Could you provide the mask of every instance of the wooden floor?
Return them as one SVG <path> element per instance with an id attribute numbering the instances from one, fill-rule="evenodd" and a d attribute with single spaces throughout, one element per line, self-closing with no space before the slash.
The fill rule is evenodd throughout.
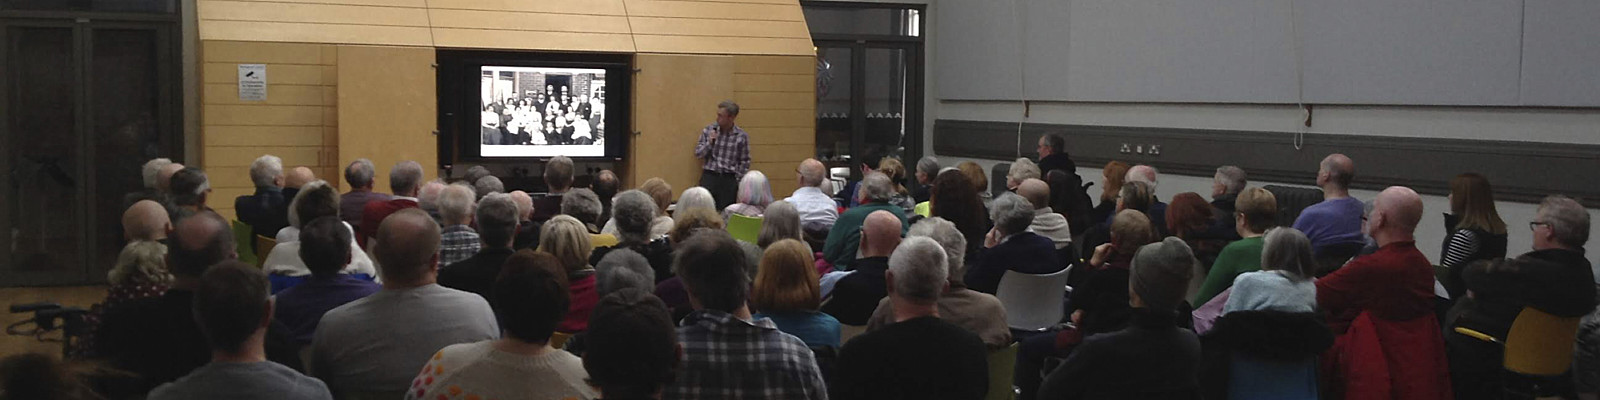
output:
<path id="1" fill-rule="evenodd" d="M 107 290 L 105 286 L 73 286 L 69 287 L 12 288 L 0 288 L 0 317 L 0 323 L 7 327 L 16 322 L 32 318 L 33 313 L 10 314 L 8 308 L 13 304 L 49 301 L 63 305 L 87 309 L 93 304 L 103 301 Z M 41 342 L 32 336 L 0 335 L 0 356 L 29 352 L 41 352 L 59 356 L 62 345 L 58 342 Z M 46 337 L 60 338 L 59 331 Z"/>

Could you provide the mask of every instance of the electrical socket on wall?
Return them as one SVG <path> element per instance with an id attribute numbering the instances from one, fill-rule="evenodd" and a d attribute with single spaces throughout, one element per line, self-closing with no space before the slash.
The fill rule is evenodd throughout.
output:
<path id="1" fill-rule="evenodd" d="M 1161 145 L 1151 144 L 1149 148 L 1148 154 L 1153 156 L 1156 155 L 1160 155 L 1161 151 Z"/>

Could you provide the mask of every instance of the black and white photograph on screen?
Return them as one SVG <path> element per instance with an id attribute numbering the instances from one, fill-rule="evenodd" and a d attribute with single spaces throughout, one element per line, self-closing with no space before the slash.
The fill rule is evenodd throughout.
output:
<path id="1" fill-rule="evenodd" d="M 481 154 L 485 157 L 550 157 L 558 155 L 573 157 L 600 157 L 605 153 L 605 69 L 492 66 L 482 66 L 481 71 Z"/>

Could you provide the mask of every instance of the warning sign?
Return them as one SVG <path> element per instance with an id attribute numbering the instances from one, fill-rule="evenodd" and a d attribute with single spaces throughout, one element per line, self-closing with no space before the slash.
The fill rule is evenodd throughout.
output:
<path id="1" fill-rule="evenodd" d="M 267 85 L 266 68 L 265 64 L 238 64 L 238 85 L 239 97 L 241 101 L 265 101 L 267 97 Z"/>

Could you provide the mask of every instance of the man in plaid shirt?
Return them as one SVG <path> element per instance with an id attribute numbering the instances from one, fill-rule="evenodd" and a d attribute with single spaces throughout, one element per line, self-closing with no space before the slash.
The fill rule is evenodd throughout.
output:
<path id="1" fill-rule="evenodd" d="M 750 284 L 746 273 L 749 262 L 741 248 L 725 231 L 709 231 L 693 234 L 677 251 L 675 267 L 688 290 L 691 301 L 698 309 L 682 320 L 678 332 L 684 360 L 675 382 L 664 389 L 662 398 L 671 400 L 730 399 L 806 400 L 827 398 L 827 390 L 811 350 L 798 337 L 779 331 L 770 319 L 753 320 L 746 301 Z"/>
<path id="2" fill-rule="evenodd" d="M 717 122 L 704 128 L 699 137 L 694 153 L 696 157 L 703 160 L 703 172 L 698 184 L 712 193 L 719 210 L 733 203 L 737 196 L 737 188 L 739 180 L 749 169 L 751 161 L 749 153 L 749 135 L 734 123 L 739 113 L 739 105 L 731 101 L 723 101 L 718 105 Z"/>
<path id="3" fill-rule="evenodd" d="M 477 253 L 481 248 L 480 236 L 470 225 L 475 207 L 475 191 L 470 187 L 460 183 L 450 185 L 441 192 L 438 202 L 444 227 L 442 233 L 439 266 L 446 266 L 469 258 Z"/>

